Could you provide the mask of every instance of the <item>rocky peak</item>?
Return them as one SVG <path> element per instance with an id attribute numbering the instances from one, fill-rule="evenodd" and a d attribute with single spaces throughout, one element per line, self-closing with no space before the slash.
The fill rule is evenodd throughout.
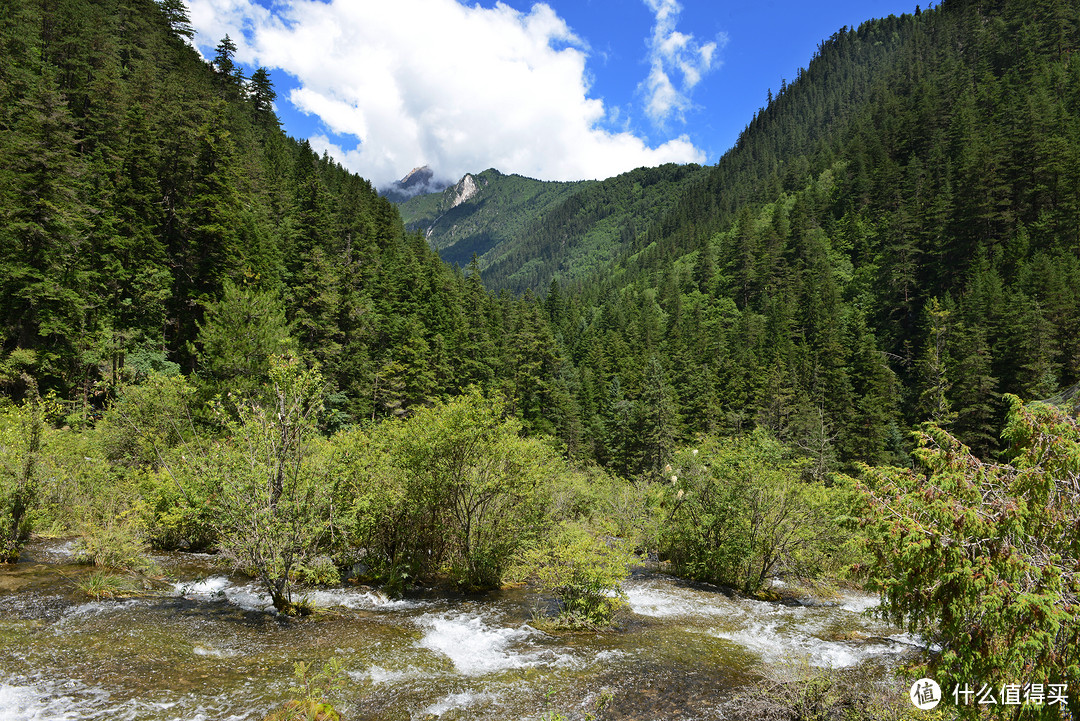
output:
<path id="1" fill-rule="evenodd" d="M 383 195 L 393 202 L 403 202 L 411 197 L 424 193 L 439 192 L 449 184 L 445 182 L 436 180 L 434 172 L 430 167 L 425 165 L 413 169 L 401 179 L 382 191 Z"/>
<path id="2" fill-rule="evenodd" d="M 466 174 L 452 189 L 453 196 L 451 207 L 456 207 L 475 196 L 479 191 L 479 187 L 474 177 L 470 174 Z"/>

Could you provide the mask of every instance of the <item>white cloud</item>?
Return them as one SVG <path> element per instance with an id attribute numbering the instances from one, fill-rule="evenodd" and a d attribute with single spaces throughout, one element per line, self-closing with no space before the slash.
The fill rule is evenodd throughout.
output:
<path id="1" fill-rule="evenodd" d="M 694 36 L 679 32 L 676 27 L 682 7 L 676 0 L 643 0 L 655 16 L 655 22 L 649 44 L 650 73 L 639 87 L 647 96 L 646 113 L 657 126 L 663 127 L 673 115 L 681 121 L 691 106 L 690 96 L 693 89 L 707 72 L 719 67 L 718 50 L 726 44 L 728 39 L 726 34 L 720 33 L 714 41 L 699 45 Z M 671 76 L 676 73 L 681 75 L 680 87 L 676 88 Z"/>
<path id="2" fill-rule="evenodd" d="M 288 100 L 305 112 L 317 115 L 336 135 L 357 137 L 356 147 L 337 147 L 324 136 L 310 139 L 315 149 L 326 150 L 351 169 L 383 186 L 419 165 L 429 164 L 439 176 L 456 177 L 490 167 L 549 180 L 604 178 L 639 166 L 673 162 L 705 162 L 705 155 L 684 135 L 652 147 L 636 134 L 606 130 L 609 113 L 602 100 L 591 97 L 587 69 L 588 47 L 547 4 L 536 4 L 525 14 L 499 2 L 492 8 L 462 5 L 455 0 L 331 0 L 292 0 L 276 5 L 274 13 L 248 0 L 190 0 L 192 22 L 204 47 L 215 44 L 226 32 L 237 42 L 237 60 L 285 70 L 300 81 Z"/>

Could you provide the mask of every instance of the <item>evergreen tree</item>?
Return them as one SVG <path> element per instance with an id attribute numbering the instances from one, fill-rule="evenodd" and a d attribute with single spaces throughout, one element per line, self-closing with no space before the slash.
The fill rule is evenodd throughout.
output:
<path id="1" fill-rule="evenodd" d="M 176 36 L 192 40 L 195 33 L 190 21 L 190 17 L 186 3 L 182 0 L 157 0 L 160 9 L 170 29 Z"/>
<path id="2" fill-rule="evenodd" d="M 291 336 L 282 304 L 273 294 L 252 288 L 241 288 L 228 281 L 224 285 L 221 300 L 208 304 L 199 327 L 197 342 L 200 370 L 223 387 L 243 397 L 254 398 L 269 381 L 270 361 L 273 356 L 294 356 L 297 344 Z"/>
<path id="3" fill-rule="evenodd" d="M 646 367 L 639 407 L 640 417 L 639 422 L 641 443 L 644 456 L 642 460 L 643 469 L 651 473 L 655 477 L 660 475 L 672 456 L 676 440 L 678 436 L 679 414 L 674 402 L 674 396 L 666 378 L 666 373 L 659 359 L 653 356 L 649 361 Z"/>
<path id="4" fill-rule="evenodd" d="M 926 310 L 928 336 L 925 348 L 919 362 L 921 382 L 921 390 L 919 404 L 920 414 L 926 419 L 940 426 L 951 424 L 955 417 L 949 397 L 951 387 L 949 343 L 951 332 L 950 316 L 951 311 L 943 307 L 936 297 L 931 299 Z"/>
<path id="5" fill-rule="evenodd" d="M 259 67 L 251 76 L 248 85 L 248 91 L 252 106 L 254 122 L 258 125 L 270 125 L 275 128 L 278 126 L 278 121 L 273 111 L 273 105 L 277 95 L 266 67 Z"/>
<path id="6" fill-rule="evenodd" d="M 75 123 L 57 86 L 53 68 L 42 64 L 38 74 L 26 77 L 25 94 L 10 111 L 11 130 L 3 140 L 7 167 L 0 188 L 0 226 L 0 306 L 9 338 L 17 345 L 37 353 L 36 374 L 51 387 L 72 379 L 84 326 L 86 269 L 81 251 L 86 241 L 88 208 L 84 205 L 84 164 L 78 155 Z"/>
<path id="7" fill-rule="evenodd" d="M 224 78 L 231 80 L 238 71 L 233 59 L 237 50 L 235 43 L 231 39 L 227 33 L 215 48 L 215 54 L 213 62 L 215 68 L 218 74 Z"/>

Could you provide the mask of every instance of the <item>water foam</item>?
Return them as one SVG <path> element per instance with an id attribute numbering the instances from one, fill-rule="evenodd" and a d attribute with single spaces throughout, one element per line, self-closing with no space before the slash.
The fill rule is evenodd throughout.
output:
<path id="1" fill-rule="evenodd" d="M 173 585 L 178 594 L 186 596 L 208 596 L 223 595 L 226 588 L 231 586 L 229 579 L 224 576 L 213 576 L 199 581 L 189 582 L 181 582 Z"/>
<path id="2" fill-rule="evenodd" d="M 173 583 L 175 592 L 183 597 L 222 598 L 233 604 L 249 610 L 272 609 L 271 598 L 256 585 L 235 586 L 226 576 L 213 576 L 199 581 Z M 377 610 L 389 610 L 410 609 L 425 606 L 425 602 L 393 599 L 375 591 L 344 588 L 340 589 L 317 589 L 300 595 L 317 608 L 342 607 L 352 609 Z"/>
<path id="3" fill-rule="evenodd" d="M 129 599 L 124 601 L 93 601 L 77 605 L 64 610 L 64 617 L 59 620 L 55 626 L 59 627 L 70 621 L 79 617 L 100 614 L 108 614 L 123 611 L 138 606 L 145 605 L 145 601 L 137 599 Z"/>
<path id="4" fill-rule="evenodd" d="M 79 721 L 86 719 L 107 718 L 95 714 L 92 709 L 107 703 L 109 698 L 108 692 L 73 681 L 51 688 L 48 684 L 31 683 L 27 684 L 18 683 L 12 684 L 0 681 L 0 719 L 18 719 L 22 721 Z"/>
<path id="5" fill-rule="evenodd" d="M 198 700 L 189 694 L 173 700 L 131 699 L 123 702 L 113 698 L 110 692 L 72 680 L 63 682 L 35 681 L 19 678 L 0 682 L 0 720 L 20 721 L 140 721 L 151 717 L 168 721 L 250 721 L 263 715 L 250 712 L 239 714 L 227 708 L 228 700 L 222 706 L 206 705 L 206 699 Z"/>
<path id="6" fill-rule="evenodd" d="M 726 616 L 732 612 L 732 601 L 721 594 L 711 594 L 663 585 L 650 581 L 640 581 L 626 584 L 624 588 L 630 609 L 637 615 L 657 618 L 715 616 Z"/>
<path id="7" fill-rule="evenodd" d="M 423 713 L 427 716 L 440 716 L 451 710 L 465 708 L 474 705 L 478 702 L 483 701 L 489 701 L 494 698 L 491 694 L 483 693 L 472 693 L 467 691 L 465 692 L 450 694 L 434 704 L 426 708 Z"/>
<path id="8" fill-rule="evenodd" d="M 373 665 L 365 671 L 351 671 L 347 673 L 351 678 L 357 681 L 369 680 L 374 684 L 395 684 L 412 677 L 417 677 L 423 675 L 419 670 L 411 666 L 405 670 L 392 670 Z"/>
<path id="9" fill-rule="evenodd" d="M 858 621 L 859 609 L 873 607 L 864 603 L 860 597 L 856 602 L 832 607 L 779 606 L 759 601 L 746 601 L 738 629 L 714 629 L 708 632 L 715 637 L 731 641 L 759 655 L 766 664 L 806 663 L 810 666 L 828 668 L 845 668 L 854 666 L 872 657 L 903 653 L 903 645 L 894 641 L 886 643 L 875 643 L 864 640 L 837 640 L 828 638 L 835 623 Z"/>
<path id="10" fill-rule="evenodd" d="M 734 643 L 759 656 L 766 664 L 803 663 L 818 667 L 843 668 L 853 666 L 871 657 L 903 652 L 903 644 L 895 641 L 880 643 L 830 638 L 838 626 L 858 633 L 870 623 L 859 617 L 879 603 L 876 597 L 853 593 L 843 594 L 837 602 L 810 606 L 788 606 L 761 600 L 729 597 L 719 592 L 675 585 L 667 579 L 649 579 L 631 582 L 626 589 L 630 609 L 637 615 L 686 624 L 688 631 L 707 634 Z"/>
<path id="11" fill-rule="evenodd" d="M 220 649 L 210 646 L 197 645 L 193 647 L 192 651 L 194 655 L 221 659 L 230 658 L 238 656 L 239 652 L 227 649 Z"/>
<path id="12" fill-rule="evenodd" d="M 880 600 L 877 596 L 873 596 L 854 594 L 842 594 L 840 598 L 840 608 L 855 613 L 862 613 L 870 609 L 880 606 Z"/>
<path id="13" fill-rule="evenodd" d="M 772 664 L 802 660 L 812 666 L 830 668 L 843 668 L 856 665 L 862 658 L 862 648 L 841 642 L 825 641 L 791 628 L 782 628 L 781 621 L 752 623 L 737 631 L 713 631 L 711 635 L 733 642 L 759 655 L 765 663 Z"/>
<path id="14" fill-rule="evenodd" d="M 458 673 L 468 676 L 475 676 L 512 669 L 533 666 L 554 661 L 550 654 L 530 643 L 531 638 L 542 634 L 526 625 L 515 627 L 490 627 L 481 617 L 467 614 L 443 614 L 424 618 L 419 622 L 427 630 L 418 645 L 444 655 L 450 659 Z"/>
<path id="15" fill-rule="evenodd" d="M 225 576 L 215 576 L 194 582 L 182 582 L 174 584 L 174 588 L 178 595 L 188 598 L 203 598 L 218 599 L 223 598 L 230 603 L 246 610 L 260 610 L 273 611 L 273 605 L 269 595 L 261 591 L 257 586 L 250 584 L 243 586 L 234 585 Z"/>
<path id="16" fill-rule="evenodd" d="M 330 607 L 334 606 L 352 609 L 371 610 L 395 610 L 419 608 L 427 604 L 423 602 L 401 599 L 391 599 L 383 594 L 376 591 L 345 588 L 338 589 L 318 589 L 304 594 L 310 603 L 318 607 Z"/>

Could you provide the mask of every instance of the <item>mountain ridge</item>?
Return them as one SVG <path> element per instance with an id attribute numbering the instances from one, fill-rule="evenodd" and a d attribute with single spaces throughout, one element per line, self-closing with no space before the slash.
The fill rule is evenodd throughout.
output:
<path id="1" fill-rule="evenodd" d="M 672 204 L 681 184 L 704 174 L 701 166 L 669 164 L 655 168 L 639 168 L 605 180 L 567 182 L 541 181 L 516 175 L 506 175 L 494 169 L 463 176 L 461 181 L 440 193 L 422 194 L 398 205 L 407 230 L 422 233 L 445 261 L 465 266 L 475 253 L 479 269 L 490 287 L 519 293 L 529 289 L 536 293 L 544 291 L 555 277 L 565 282 L 580 280 L 595 267 L 611 261 L 626 248 L 628 242 Z"/>
<path id="2" fill-rule="evenodd" d="M 575 186 L 593 181 L 561 182 L 542 181 L 515 174 L 505 174 L 493 168 L 477 173 L 467 173 L 457 182 L 438 192 L 417 195 L 397 205 L 407 230 L 421 233 L 446 262 L 463 266 L 469 262 L 473 254 L 483 257 L 495 246 L 513 236 L 519 225 L 568 194 Z"/>

